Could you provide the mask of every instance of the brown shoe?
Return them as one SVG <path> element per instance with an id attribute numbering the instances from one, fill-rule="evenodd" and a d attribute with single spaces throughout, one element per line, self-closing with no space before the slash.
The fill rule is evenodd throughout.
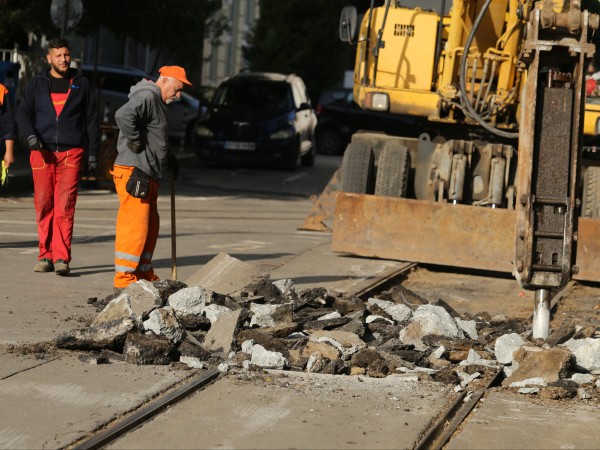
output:
<path id="1" fill-rule="evenodd" d="M 42 258 L 44 259 L 39 260 L 34 267 L 34 271 L 37 272 L 50 272 L 54 271 L 54 266 L 51 260 L 46 258 Z"/>
<path id="2" fill-rule="evenodd" d="M 66 275 L 70 272 L 70 268 L 68 263 L 65 261 L 61 259 L 55 261 L 54 266 L 55 273 L 62 276 Z"/>

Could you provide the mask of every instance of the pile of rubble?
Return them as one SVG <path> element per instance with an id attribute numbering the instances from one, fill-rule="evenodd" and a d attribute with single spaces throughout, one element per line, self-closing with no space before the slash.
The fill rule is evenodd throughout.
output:
<path id="1" fill-rule="evenodd" d="M 321 288 L 298 290 L 289 279 L 271 282 L 268 274 L 250 270 L 252 282 L 241 289 L 230 281 L 221 293 L 207 286 L 216 286 L 209 262 L 201 282 L 190 286 L 170 279 L 153 282 L 141 281 L 95 304 L 103 309 L 89 327 L 62 334 L 56 338 L 55 345 L 60 348 L 95 352 L 86 359 L 100 363 L 109 358 L 118 358 L 134 364 L 177 364 L 195 368 L 218 366 L 223 372 L 235 367 L 249 370 L 256 368 L 288 369 L 332 374 L 363 375 L 374 377 L 396 376 L 411 380 L 428 379 L 454 385 L 454 390 L 472 389 L 499 370 L 503 370 L 505 377 L 502 385 L 526 394 L 537 394 L 551 398 L 577 397 L 583 399 L 600 398 L 600 339 L 594 338 L 595 329 L 560 328 L 545 342 L 527 341 L 530 334 L 526 322 L 482 315 L 473 318 L 459 313 L 442 301 L 430 304 L 409 290 L 398 286 L 366 301 Z M 222 267 L 243 266 L 248 273 L 248 265 L 226 255 L 218 255 L 215 268 L 221 280 L 228 278 Z"/>

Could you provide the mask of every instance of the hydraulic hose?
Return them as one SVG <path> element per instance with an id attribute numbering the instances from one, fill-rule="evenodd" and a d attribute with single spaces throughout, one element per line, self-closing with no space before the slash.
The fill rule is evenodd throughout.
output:
<path id="1" fill-rule="evenodd" d="M 381 46 L 383 30 L 385 27 L 390 6 L 392 0 L 387 0 L 383 19 L 381 27 L 378 31 L 377 41 L 374 53 L 374 64 L 373 81 L 372 86 L 376 85 L 377 70 L 379 58 L 379 53 Z"/>
<path id="2" fill-rule="evenodd" d="M 472 29 L 467 38 L 461 59 L 459 69 L 459 85 L 461 97 L 461 104 L 466 111 L 468 116 L 479 123 L 484 129 L 501 137 L 513 139 L 518 138 L 519 133 L 511 132 L 507 132 L 499 129 L 489 124 L 477 113 L 468 100 L 466 89 L 466 69 L 469 50 L 481 22 L 490 5 L 492 0 L 486 0 L 474 22 Z"/>
<path id="3" fill-rule="evenodd" d="M 368 85 L 368 68 L 369 48 L 371 27 L 372 17 L 374 5 L 375 0 L 371 0 L 371 3 L 369 9 L 369 16 L 368 21 L 366 38 L 364 56 L 364 70 L 362 80 L 362 85 Z"/>

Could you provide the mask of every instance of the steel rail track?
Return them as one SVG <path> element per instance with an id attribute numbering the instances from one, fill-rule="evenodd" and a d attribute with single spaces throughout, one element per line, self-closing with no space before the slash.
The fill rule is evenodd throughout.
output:
<path id="1" fill-rule="evenodd" d="M 459 426 L 473 409 L 488 389 L 494 385 L 500 377 L 502 370 L 501 368 L 495 372 L 490 380 L 485 387 L 476 391 L 467 399 L 467 393 L 463 392 L 449 407 L 422 438 L 417 442 L 413 448 L 415 450 L 440 450 L 448 441 Z"/>
<path id="2" fill-rule="evenodd" d="M 195 392 L 220 379 L 220 373 L 217 367 L 196 376 L 178 388 L 158 398 L 116 423 L 108 425 L 108 427 L 96 433 L 91 437 L 71 448 L 75 450 L 94 450 L 102 448 L 143 424 L 162 412 L 169 407 L 188 397 Z M 391 269 L 373 278 L 366 280 L 346 294 L 356 296 L 363 299 L 380 291 L 406 273 L 410 269 L 416 267 L 416 263 L 406 263 L 397 268 Z"/>
<path id="3" fill-rule="evenodd" d="M 114 441 L 131 430 L 141 425 L 170 406 L 189 396 L 199 389 L 205 387 L 218 379 L 220 374 L 219 370 L 215 368 L 195 376 L 189 381 L 182 386 L 164 396 L 153 401 L 140 409 L 128 417 L 110 426 L 105 430 L 98 433 L 87 440 L 75 446 L 73 450 L 91 450 L 98 449 Z"/>

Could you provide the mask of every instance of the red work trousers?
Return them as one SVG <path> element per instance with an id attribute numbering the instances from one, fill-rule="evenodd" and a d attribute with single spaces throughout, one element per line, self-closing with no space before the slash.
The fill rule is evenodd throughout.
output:
<path id="1" fill-rule="evenodd" d="M 148 196 L 143 199 L 133 197 L 125 189 L 134 167 L 115 165 L 111 171 L 120 203 L 117 217 L 115 247 L 115 267 L 114 288 L 125 288 L 131 283 L 142 279 L 153 281 L 160 279 L 154 274 L 152 264 L 152 257 L 159 234 L 159 216 L 157 208 L 158 189 L 159 183 L 151 178 Z"/>
<path id="2" fill-rule="evenodd" d="M 52 261 L 61 259 L 67 262 L 71 262 L 71 244 L 73 231 L 75 208 L 77 197 L 77 187 L 83 155 L 83 149 L 75 148 L 66 151 L 56 152 L 45 150 L 38 151 L 33 149 L 30 154 L 30 162 L 33 174 L 34 190 L 34 200 L 39 240 L 39 253 L 38 260 L 46 258 Z"/>

